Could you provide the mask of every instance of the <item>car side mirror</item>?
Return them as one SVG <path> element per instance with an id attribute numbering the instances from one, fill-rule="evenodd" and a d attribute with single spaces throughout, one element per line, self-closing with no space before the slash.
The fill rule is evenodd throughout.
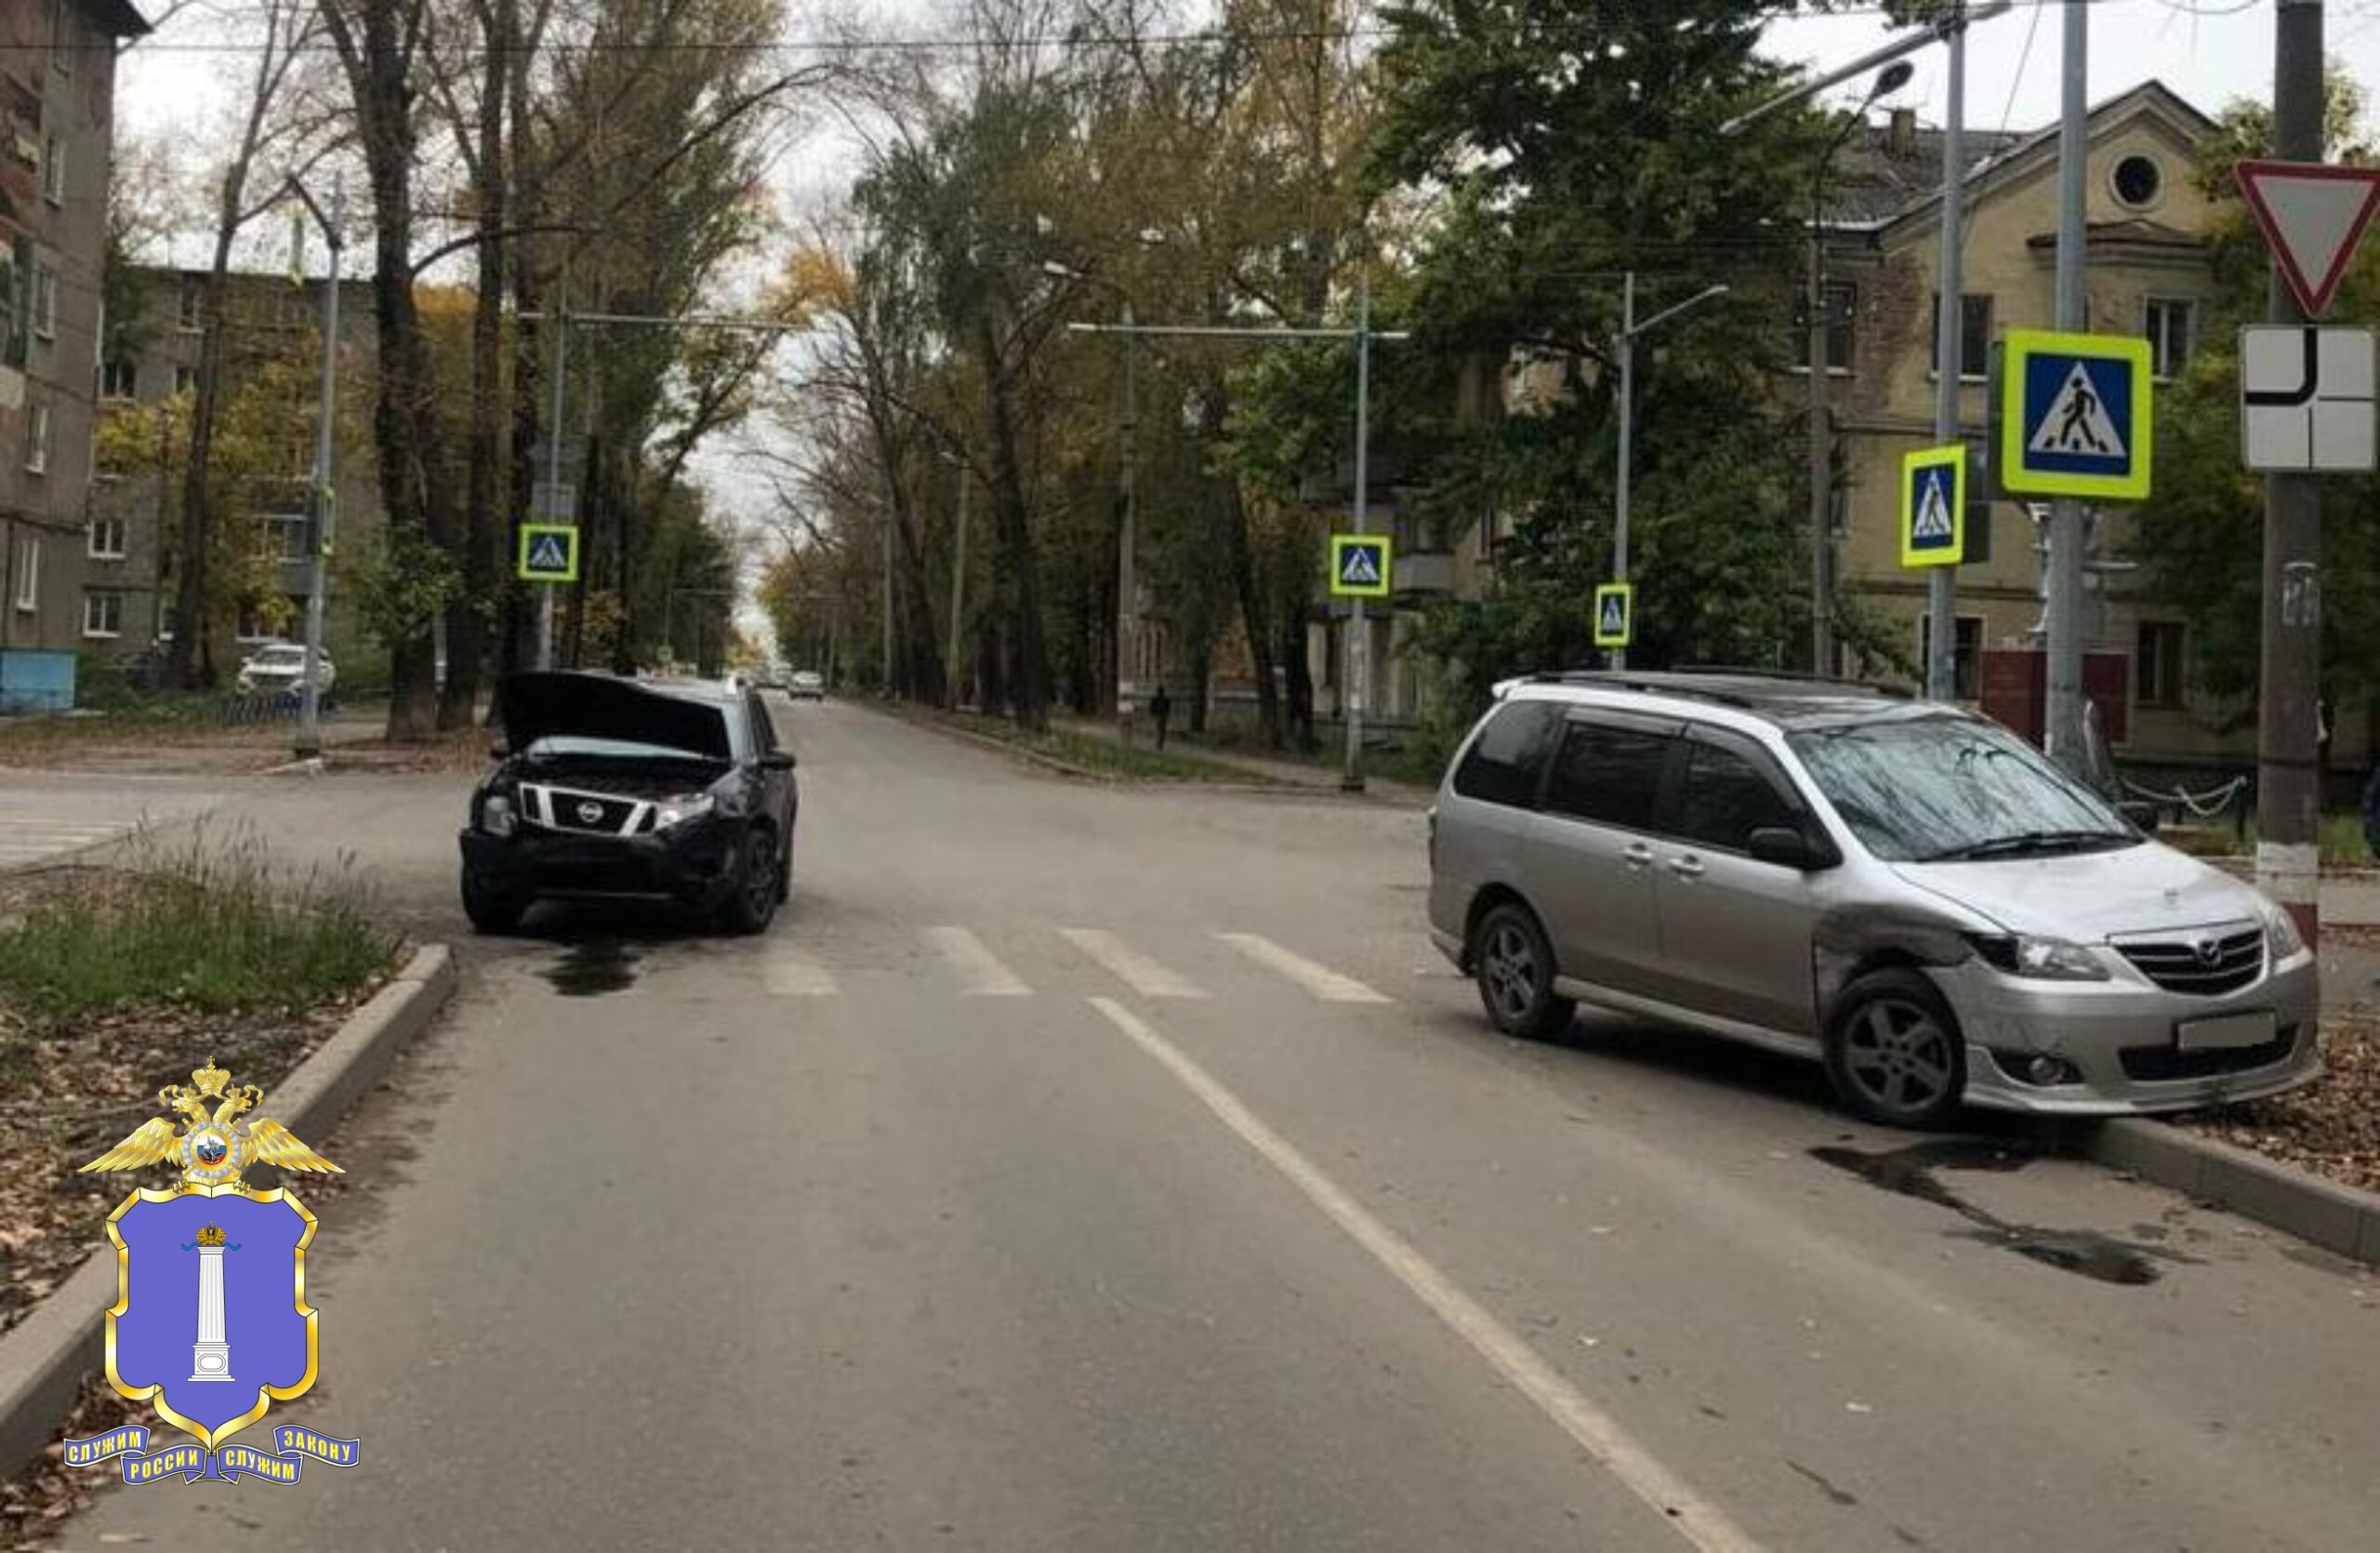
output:
<path id="1" fill-rule="evenodd" d="M 1754 860 L 1806 871 L 1817 866 L 1817 855 L 1807 837 L 1800 830 L 1783 827 L 1762 827 L 1752 831 L 1747 842 L 1748 853 Z"/>
<path id="2" fill-rule="evenodd" d="M 488 746 L 488 753 L 491 759 L 501 761 L 507 759 L 511 751 L 506 739 L 499 737 L 491 740 Z"/>
<path id="3" fill-rule="evenodd" d="M 796 767 L 796 759 L 792 751 L 781 750 L 765 753 L 759 763 L 763 770 L 774 771 L 790 771 Z"/>

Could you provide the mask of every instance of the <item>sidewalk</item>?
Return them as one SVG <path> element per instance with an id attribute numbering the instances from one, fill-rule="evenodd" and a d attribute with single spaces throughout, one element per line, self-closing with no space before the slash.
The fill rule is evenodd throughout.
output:
<path id="1" fill-rule="evenodd" d="M 1338 791 L 1342 774 L 1334 767 L 1328 767 L 1299 761 L 1222 750 L 1176 735 L 1169 740 L 1166 752 L 1231 767 L 1289 786 Z M 1367 776 L 1366 796 L 1412 807 L 1426 806 L 1433 795 L 1430 790 L 1404 782 Z M 1081 737 L 1117 743 L 1118 732 L 1112 721 L 1053 720 L 1052 724 Z M 1154 749 L 1153 734 L 1144 732 L 1141 742 Z"/>

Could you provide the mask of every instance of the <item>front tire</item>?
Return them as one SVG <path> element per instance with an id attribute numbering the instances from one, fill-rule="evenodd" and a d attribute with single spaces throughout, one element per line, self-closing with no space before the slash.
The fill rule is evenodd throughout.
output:
<path id="1" fill-rule="evenodd" d="M 493 890 L 467 869 L 462 875 L 461 893 L 464 911 L 476 932 L 484 936 L 505 935 L 515 931 L 532 901 L 529 896 Z"/>
<path id="2" fill-rule="evenodd" d="M 747 831 L 740 846 L 734 884 L 720 910 L 721 922 L 732 933 L 754 936 L 766 930 L 783 896 L 775 839 L 768 830 L 757 827 Z"/>
<path id="3" fill-rule="evenodd" d="M 1964 1042 L 1954 1012 L 1923 972 L 1894 967 L 1862 976 L 1846 989 L 1826 1034 L 1825 1063 L 1828 1076 L 1844 1106 L 1865 1121 L 1916 1131 L 1941 1127 L 1960 1108 L 1965 1085 Z"/>
<path id="4" fill-rule="evenodd" d="M 1500 1032 L 1525 1040 L 1551 1040 L 1567 1029 L 1576 1014 L 1575 1002 L 1554 991 L 1554 962 L 1549 943 L 1537 919 L 1527 908 L 1509 900 L 1489 909 L 1479 921 L 1473 937 L 1472 963 L 1484 1010 Z"/>

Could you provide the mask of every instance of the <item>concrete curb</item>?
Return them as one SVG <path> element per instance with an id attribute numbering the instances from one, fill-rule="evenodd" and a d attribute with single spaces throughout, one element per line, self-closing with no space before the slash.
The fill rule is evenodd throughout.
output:
<path id="1" fill-rule="evenodd" d="M 1310 790 L 1302 785 L 1261 781 L 1212 781 L 1197 778 L 1141 778 L 1097 771 L 938 719 L 875 707 L 880 713 L 928 731 L 938 733 L 1071 778 L 1107 787 L 1131 789 L 1174 789 L 1202 792 L 1257 794 L 1269 796 L 1294 795 Z M 1334 799 L 1343 796 L 1334 791 L 1326 795 Z"/>
<path id="2" fill-rule="evenodd" d="M 2380 1195 L 2334 1182 L 2248 1150 L 2162 1122 L 2126 1119 L 2105 1122 L 2083 1146 L 2086 1156 L 2101 1163 L 2182 1192 L 2192 1199 L 2222 1207 L 2352 1260 L 2380 1268 Z"/>
<path id="3" fill-rule="evenodd" d="M 112 1257 L 95 1254 L 53 1290 L 25 1320 L 0 1336 L 0 1475 L 13 1475 L 42 1452 L 90 1377 L 103 1367 L 104 1312 L 115 1297 L 116 1274 Z M 422 949 L 325 1042 L 271 1092 L 270 1114 L 301 1137 L 320 1141 L 349 1108 L 385 1074 L 400 1051 L 422 1031 L 448 1001 L 456 978 L 450 949 L 438 943 Z M 278 1171 L 250 1172 L 249 1183 L 270 1188 Z"/>

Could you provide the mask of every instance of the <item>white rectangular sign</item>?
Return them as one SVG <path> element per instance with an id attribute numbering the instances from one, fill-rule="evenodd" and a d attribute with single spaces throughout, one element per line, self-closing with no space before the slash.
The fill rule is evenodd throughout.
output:
<path id="1" fill-rule="evenodd" d="M 2277 325 L 2246 326 L 2241 331 L 2240 366 L 2242 462 L 2248 470 L 2268 472 L 2371 472 L 2380 457 L 2380 364 L 2375 363 L 2375 337 L 2370 329 L 2344 326 Z"/>

